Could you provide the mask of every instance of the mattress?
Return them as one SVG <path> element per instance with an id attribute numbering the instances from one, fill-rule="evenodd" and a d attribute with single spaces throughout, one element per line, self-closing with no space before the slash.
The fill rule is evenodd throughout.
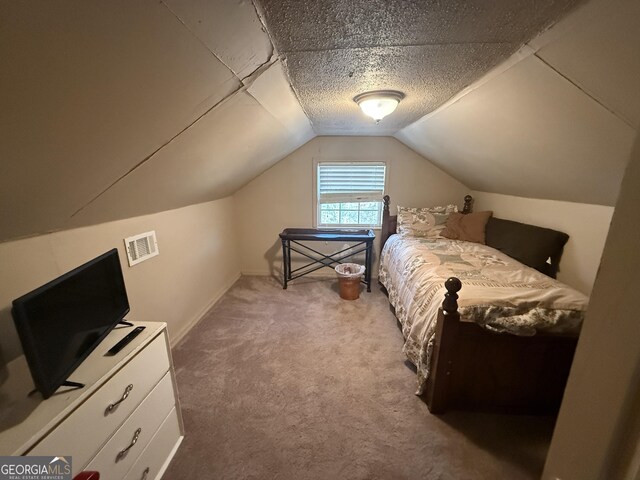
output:
<path id="1" fill-rule="evenodd" d="M 458 277 L 462 283 L 462 290 L 458 293 L 459 312 L 464 319 L 474 321 L 484 328 L 497 332 L 518 335 L 534 335 L 538 332 L 578 335 L 588 303 L 588 297 L 574 289 L 533 269 L 490 247 L 476 243 L 438 238 L 421 238 L 393 235 L 385 243 L 380 259 L 379 280 L 385 287 L 402 329 L 405 340 L 403 350 L 408 359 L 416 366 L 418 378 L 418 394 L 423 393 L 428 374 L 437 316 L 445 294 L 444 282 L 450 277 Z"/>

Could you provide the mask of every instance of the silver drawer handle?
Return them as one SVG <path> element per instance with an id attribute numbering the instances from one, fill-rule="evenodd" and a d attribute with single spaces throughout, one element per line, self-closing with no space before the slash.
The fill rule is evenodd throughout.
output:
<path id="1" fill-rule="evenodd" d="M 118 460 L 128 453 L 127 452 L 137 443 L 137 442 L 142 431 L 142 429 L 138 428 L 135 432 L 131 442 L 128 446 L 119 452 L 116 458 L 116 460 Z"/>
<path id="2" fill-rule="evenodd" d="M 150 471 L 150 468 L 148 467 L 146 467 L 141 478 L 141 480 L 146 480 L 148 475 Z"/>
<path id="3" fill-rule="evenodd" d="M 129 384 L 126 388 L 122 396 L 119 400 L 114 403 L 109 404 L 106 410 L 108 412 L 107 413 L 112 411 L 121 403 L 125 400 L 127 399 L 133 388 L 133 384 Z"/>

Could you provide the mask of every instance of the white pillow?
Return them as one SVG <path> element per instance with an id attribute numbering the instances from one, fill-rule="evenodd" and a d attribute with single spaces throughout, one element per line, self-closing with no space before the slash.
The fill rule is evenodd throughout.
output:
<path id="1" fill-rule="evenodd" d="M 397 225 L 397 233 L 404 236 L 434 238 L 438 237 L 443 228 L 448 218 L 450 213 L 458 211 L 457 206 L 451 204 L 446 206 L 441 206 L 421 208 L 407 207 L 398 206 Z"/>

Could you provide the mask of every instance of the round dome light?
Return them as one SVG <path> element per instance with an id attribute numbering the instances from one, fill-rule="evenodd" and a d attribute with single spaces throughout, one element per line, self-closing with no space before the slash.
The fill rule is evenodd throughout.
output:
<path id="1" fill-rule="evenodd" d="M 400 101 L 404 98 L 404 94 L 397 91 L 385 90 L 383 91 L 376 91 L 368 92 L 357 95 L 354 99 L 364 113 L 374 119 L 377 123 L 396 109 Z"/>

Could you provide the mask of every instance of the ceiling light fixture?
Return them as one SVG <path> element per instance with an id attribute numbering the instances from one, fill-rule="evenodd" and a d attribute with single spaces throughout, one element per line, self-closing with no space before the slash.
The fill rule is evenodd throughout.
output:
<path id="1" fill-rule="evenodd" d="M 364 113 L 374 119 L 378 123 L 386 116 L 393 112 L 397 107 L 399 103 L 405 96 L 402 92 L 391 90 L 381 90 L 379 91 L 366 92 L 358 95 L 353 99 L 360 107 Z"/>

